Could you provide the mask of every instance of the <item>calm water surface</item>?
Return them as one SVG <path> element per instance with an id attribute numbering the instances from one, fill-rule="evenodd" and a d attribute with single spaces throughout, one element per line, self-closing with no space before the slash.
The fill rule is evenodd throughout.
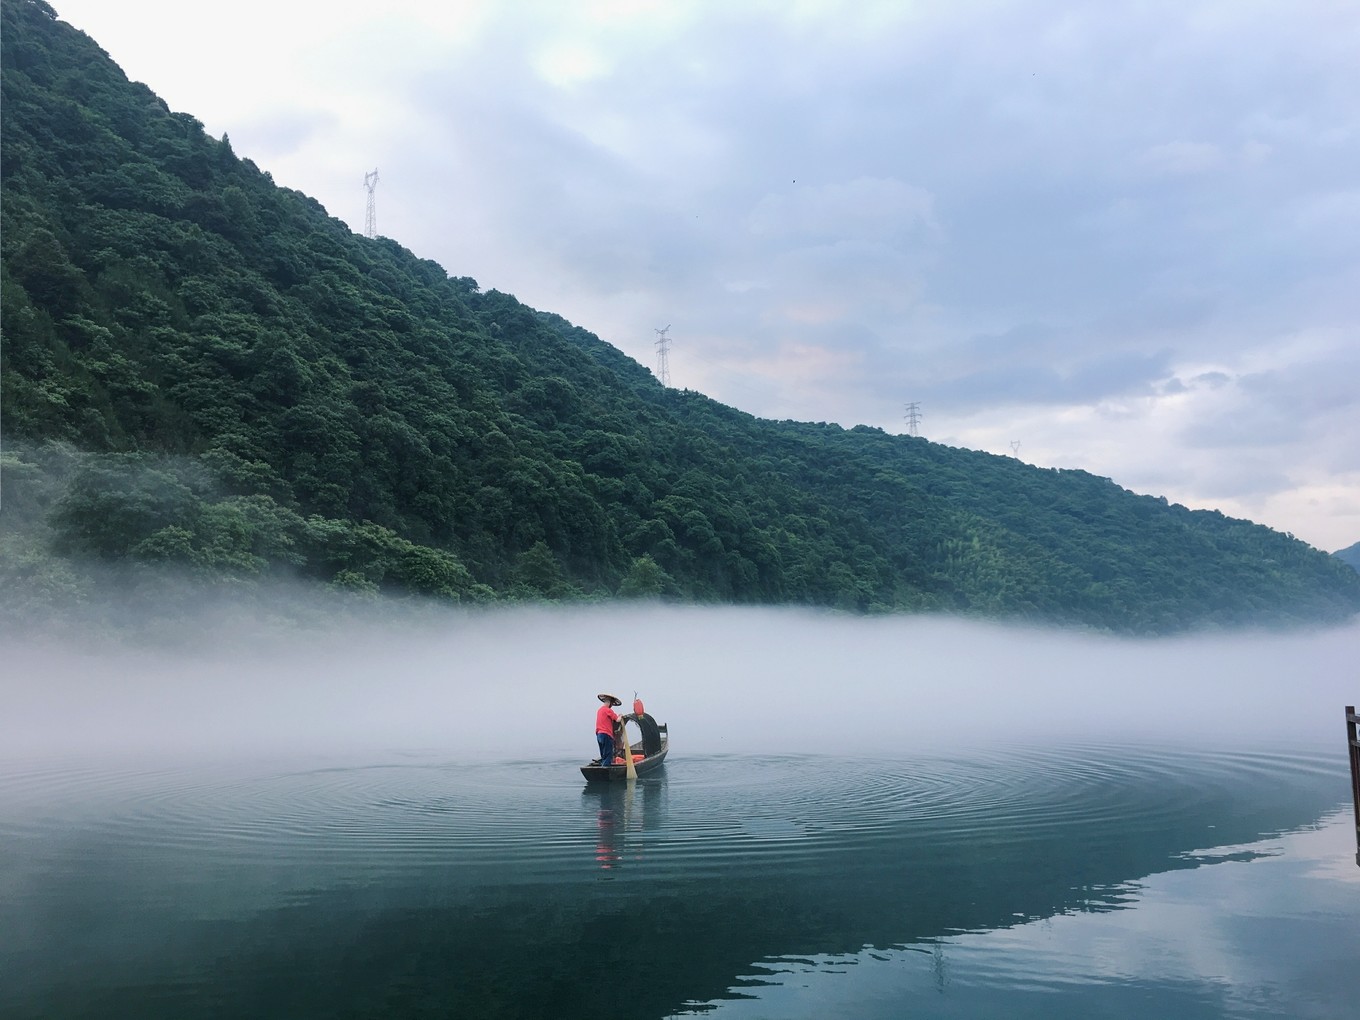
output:
<path id="1" fill-rule="evenodd" d="M 1360 876 L 1351 835 L 1344 748 L 1189 751 L 1164 745 L 993 746 L 952 755 L 851 759 L 811 756 L 686 755 L 680 735 L 663 776 L 601 791 L 585 787 L 572 760 L 478 762 L 398 755 L 261 761 L 10 761 L 0 768 L 0 1012 L 9 1017 L 600 1017 L 626 1009 L 632 1018 L 710 1014 L 735 1017 L 1343 1017 L 1360 1001 Z"/>

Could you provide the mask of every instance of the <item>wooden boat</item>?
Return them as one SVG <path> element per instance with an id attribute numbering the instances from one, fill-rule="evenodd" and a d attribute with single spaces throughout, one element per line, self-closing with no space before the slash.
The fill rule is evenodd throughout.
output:
<path id="1" fill-rule="evenodd" d="M 640 777 L 656 770 L 662 766 L 668 751 L 668 727 L 664 724 L 658 724 L 648 713 L 628 713 L 620 717 L 621 725 L 627 726 L 630 721 L 636 725 L 641 734 L 640 744 L 632 744 L 635 774 Z M 580 767 L 582 775 L 589 782 L 625 781 L 627 769 L 623 763 L 603 765 L 597 759 Z"/>

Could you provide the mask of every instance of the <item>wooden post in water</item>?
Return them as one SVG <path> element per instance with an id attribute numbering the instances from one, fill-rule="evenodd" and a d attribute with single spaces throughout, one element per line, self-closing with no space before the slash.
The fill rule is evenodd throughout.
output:
<path id="1" fill-rule="evenodd" d="M 1345 706 L 1348 740 L 1348 746 L 1357 846 L 1356 863 L 1360 867 L 1360 740 L 1357 736 L 1357 726 L 1360 722 L 1354 706 Z"/>

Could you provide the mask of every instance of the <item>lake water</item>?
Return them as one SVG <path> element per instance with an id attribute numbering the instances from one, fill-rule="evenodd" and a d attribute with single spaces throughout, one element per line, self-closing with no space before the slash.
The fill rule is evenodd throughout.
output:
<path id="1" fill-rule="evenodd" d="M 46 693 L 10 686 L 0 775 L 0 1015 L 68 1017 L 674 1017 L 1347 1017 L 1360 1005 L 1360 896 L 1338 683 L 1317 675 L 1353 658 L 1355 630 L 1302 637 L 1139 645 L 1010 632 L 869 625 L 779 618 L 747 617 L 736 630 L 770 650 L 789 695 L 739 707 L 716 692 L 735 669 L 730 633 L 706 617 L 667 618 L 695 630 L 653 682 L 675 709 L 651 697 L 648 708 L 671 727 L 672 756 L 658 777 L 596 790 L 581 780 L 594 687 L 633 687 L 598 680 L 633 644 L 601 645 L 617 618 L 520 618 L 537 640 L 516 645 L 485 623 L 377 650 L 408 665 L 353 695 L 375 660 L 352 646 L 308 650 L 324 688 L 352 693 L 309 703 L 322 739 L 285 746 L 267 734 L 302 729 L 280 694 L 254 734 L 203 660 L 163 651 L 126 660 L 109 651 L 17 650 L 28 671 L 47 665 Z M 1044 710 L 1029 718 L 997 716 L 1012 680 L 994 686 L 991 700 L 951 710 L 979 656 L 1014 679 L 1030 656 L 1065 677 L 1070 659 L 1113 694 L 1053 723 L 1058 705 L 1086 704 L 1065 684 L 1028 699 Z M 903 680 L 881 657 L 895 648 L 934 679 L 917 691 L 945 733 L 894 700 Z M 534 683 L 524 657 L 543 645 L 573 651 L 583 674 Z M 312 682 L 274 656 L 236 677 L 256 701 L 266 686 Z M 405 706 L 420 737 L 434 732 L 423 704 L 460 738 L 444 747 L 397 741 L 396 706 Z M 1167 701 L 1164 662 L 1192 663 L 1210 698 Z M 426 667 L 455 649 L 476 666 L 439 701 Z M 824 662 L 844 662 L 847 647 L 865 655 L 852 696 L 825 683 Z M 216 723 L 183 714 L 211 693 L 243 746 L 229 747 Z M 1141 677 L 1169 719 L 1160 736 L 1133 699 Z M 566 754 L 540 739 L 560 686 Z M 1191 705 L 1209 706 L 1232 725 L 1209 728 Z M 1271 688 L 1244 661 L 1263 671 L 1297 668 Z M 682 673 L 689 676 L 707 714 L 686 701 Z M 506 679 L 497 691 L 466 681 L 474 675 Z M 534 705 L 502 711 L 514 688 Z M 945 653 L 953 657 L 956 687 L 942 682 Z M 351 739 L 354 732 L 378 733 L 386 748 Z"/>

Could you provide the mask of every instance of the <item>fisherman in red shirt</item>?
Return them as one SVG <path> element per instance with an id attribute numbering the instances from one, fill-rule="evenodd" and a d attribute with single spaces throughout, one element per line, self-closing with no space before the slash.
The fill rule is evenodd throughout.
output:
<path id="1" fill-rule="evenodd" d="M 600 763 L 603 767 L 612 765 L 614 756 L 614 734 L 620 718 L 613 708 L 622 704 L 621 700 L 611 694 L 601 693 L 596 696 L 603 703 L 596 713 L 596 736 L 600 754 Z"/>

